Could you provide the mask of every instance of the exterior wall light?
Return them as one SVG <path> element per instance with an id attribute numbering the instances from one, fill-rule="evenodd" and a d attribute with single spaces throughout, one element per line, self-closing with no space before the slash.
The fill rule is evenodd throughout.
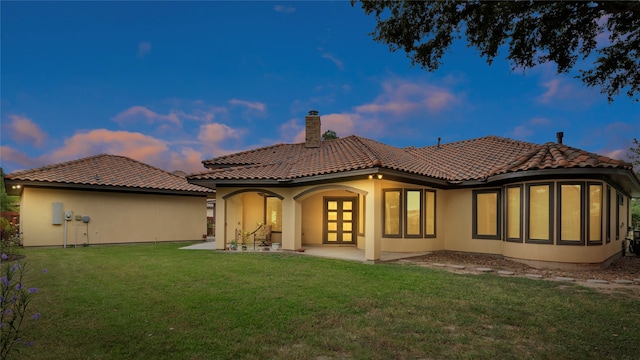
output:
<path id="1" fill-rule="evenodd" d="M 21 185 L 12 185 L 12 189 L 20 189 L 21 187 Z"/>
<path id="2" fill-rule="evenodd" d="M 383 177 L 383 175 L 381 174 L 377 174 L 377 177 L 380 181 Z"/>
<path id="3" fill-rule="evenodd" d="M 370 180 L 374 179 L 374 177 L 378 179 L 379 180 L 380 180 L 384 177 L 383 176 L 382 174 L 369 174 L 368 177 L 369 181 Z"/>

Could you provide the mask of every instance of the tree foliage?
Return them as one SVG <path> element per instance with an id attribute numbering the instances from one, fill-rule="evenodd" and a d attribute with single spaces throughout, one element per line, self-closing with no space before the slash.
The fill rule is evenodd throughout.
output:
<path id="1" fill-rule="evenodd" d="M 640 176 L 640 141 L 636 138 L 633 139 L 633 144 L 634 144 L 629 150 L 628 156 L 635 169 L 639 176 Z"/>
<path id="2" fill-rule="evenodd" d="M 414 65 L 418 64 L 429 71 L 434 71 L 441 65 L 443 56 L 456 38 L 466 37 L 469 46 L 477 48 L 490 65 L 503 49 L 513 68 L 527 69 L 543 63 L 552 62 L 556 64 L 558 73 L 568 73 L 582 59 L 588 67 L 578 69 L 579 77 L 588 87 L 599 87 L 601 92 L 607 95 L 609 101 L 622 92 L 637 102 L 640 91 L 640 2 L 594 1 L 588 2 L 548 1 L 410 1 L 360 0 L 362 7 L 367 15 L 375 15 L 378 24 L 371 34 L 376 41 L 387 44 L 391 51 L 404 50 Z M 352 0 L 352 6 L 358 1 Z"/>
<path id="3" fill-rule="evenodd" d="M 16 208 L 19 201 L 19 197 L 15 196 L 11 196 L 6 193 L 4 182 L 4 173 L 2 168 L 0 168 L 0 211 L 16 211 Z"/>
<path id="4" fill-rule="evenodd" d="M 321 139 L 324 140 L 338 139 L 339 138 L 334 130 L 327 130 L 326 132 L 322 134 Z"/>

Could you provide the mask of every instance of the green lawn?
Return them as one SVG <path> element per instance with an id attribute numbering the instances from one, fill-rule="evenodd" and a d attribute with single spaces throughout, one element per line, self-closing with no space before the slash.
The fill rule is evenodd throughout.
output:
<path id="1" fill-rule="evenodd" d="M 370 264 L 310 257 L 294 254 L 227 253 L 212 251 L 178 250 L 183 244 L 173 244 L 133 245 L 59 249 L 26 249 L 22 251 L 31 269 L 27 286 L 39 288 L 30 309 L 41 313 L 41 319 L 25 321 L 23 339 L 35 341 L 35 346 L 22 349 L 17 358 L 40 359 L 424 359 L 506 359 L 510 358 L 563 359 L 638 359 L 640 332 L 640 300 L 625 296 L 624 292 L 604 294 L 574 284 L 490 275 L 456 275 L 446 271 L 399 264 Z"/>

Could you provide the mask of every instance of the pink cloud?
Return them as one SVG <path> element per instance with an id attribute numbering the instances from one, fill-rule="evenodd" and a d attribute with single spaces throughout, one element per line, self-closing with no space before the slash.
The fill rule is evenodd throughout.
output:
<path id="1" fill-rule="evenodd" d="M 96 154 L 105 153 L 126 156 L 136 160 L 158 166 L 162 154 L 168 150 L 166 144 L 162 141 L 146 135 L 139 133 L 123 131 L 112 131 L 104 129 L 97 129 L 83 133 L 78 133 L 70 138 L 66 139 L 62 148 L 52 152 L 47 158 L 53 163 L 67 161 Z"/>
<path id="2" fill-rule="evenodd" d="M 207 124 L 200 126 L 200 129 L 198 139 L 202 144 L 202 148 L 206 153 L 207 158 L 226 154 L 231 151 L 223 149 L 222 143 L 231 139 L 240 139 L 244 132 L 243 130 L 235 129 L 223 124 L 217 123 L 213 123 L 211 124 Z"/>
<path id="3" fill-rule="evenodd" d="M 35 159 L 30 157 L 26 154 L 20 151 L 8 146 L 0 146 L 0 155 L 2 159 L 3 166 L 15 169 L 10 172 L 18 171 L 22 169 L 27 169 L 46 165 L 46 162 L 39 159 Z"/>
<path id="4" fill-rule="evenodd" d="M 461 99 L 445 88 L 427 84 L 419 84 L 408 81 L 402 81 L 399 80 L 383 82 L 383 93 L 376 98 L 372 103 L 367 104 L 356 107 L 356 112 L 361 113 L 390 113 L 396 116 L 401 116 L 426 110 L 431 113 L 437 113 L 444 110 L 461 101 Z"/>
<path id="5" fill-rule="evenodd" d="M 9 137 L 13 140 L 19 143 L 32 146 L 39 147 L 43 146 L 47 138 L 46 134 L 41 130 L 39 126 L 30 119 L 26 117 L 15 115 L 10 116 L 11 122 L 5 125 Z"/>
<path id="6" fill-rule="evenodd" d="M 171 123 L 176 125 L 180 125 L 180 120 L 177 114 L 171 111 L 168 115 L 162 115 L 155 112 L 143 106 L 134 106 L 120 113 L 113 118 L 113 120 L 122 126 L 125 123 L 137 121 L 142 120 L 146 120 L 147 124 L 156 123 L 161 123 L 166 122 Z"/>
<path id="7" fill-rule="evenodd" d="M 195 150 L 191 148 L 186 148 L 178 152 L 172 152 L 169 160 L 168 167 L 170 169 L 179 169 L 188 173 L 197 173 L 206 171 L 206 168 L 202 164 L 203 157 L 201 152 Z"/>

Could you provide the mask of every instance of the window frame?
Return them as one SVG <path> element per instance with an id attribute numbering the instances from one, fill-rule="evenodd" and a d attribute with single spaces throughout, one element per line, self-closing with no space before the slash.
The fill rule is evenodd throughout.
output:
<path id="1" fill-rule="evenodd" d="M 609 243 L 611 242 L 611 217 L 612 213 L 611 209 L 612 205 L 611 188 L 608 184 L 606 187 L 606 204 L 607 202 L 606 211 L 606 220 L 605 229 L 606 242 Z"/>
<path id="2" fill-rule="evenodd" d="M 585 228 L 586 224 L 585 217 L 585 209 L 587 197 L 585 194 L 585 183 L 578 181 L 559 181 L 556 186 L 557 200 L 556 225 L 557 226 L 556 233 L 556 244 L 561 245 L 566 245 L 583 246 L 585 243 Z M 562 240 L 562 185 L 579 185 L 580 189 L 579 196 L 580 200 L 579 213 L 579 241 L 571 240 Z"/>
<path id="3" fill-rule="evenodd" d="M 541 182 L 539 183 L 532 183 L 526 184 L 526 215 L 527 213 L 525 224 L 525 243 L 546 244 L 554 244 L 554 182 Z M 548 216 L 549 228 L 548 239 L 534 239 L 530 237 L 531 219 L 531 188 L 535 186 L 547 186 L 549 190 L 549 212 Z"/>
<path id="4" fill-rule="evenodd" d="M 502 208 L 501 204 L 502 200 L 501 193 L 502 193 L 501 188 L 496 188 L 492 189 L 486 189 L 472 190 L 472 239 L 493 240 L 502 240 Z M 492 235 L 478 234 L 478 214 L 477 210 L 478 198 L 477 200 L 479 194 L 496 194 L 496 234 Z"/>
<path id="5" fill-rule="evenodd" d="M 620 206 L 622 206 L 624 202 L 622 195 L 619 191 L 616 190 L 616 222 L 615 220 L 616 228 L 616 240 L 620 240 Z"/>
<path id="6" fill-rule="evenodd" d="M 265 197 L 264 195 L 264 211 L 263 209 L 264 216 L 263 223 L 265 226 L 271 224 L 272 228 L 272 233 L 282 233 L 283 220 L 282 213 L 282 199 L 279 198 L 275 196 L 270 195 L 266 195 Z M 268 199 L 275 199 L 279 201 L 280 201 L 280 215 L 279 219 L 281 223 L 280 225 L 280 229 L 278 230 L 274 229 L 274 226 L 267 220 L 268 214 Z"/>
<path id="7" fill-rule="evenodd" d="M 602 222 L 604 217 L 603 213 L 605 206 L 604 191 L 604 187 L 602 183 L 598 182 L 587 182 L 585 188 L 586 201 L 585 204 L 585 238 L 588 245 L 603 245 L 603 229 Z M 601 191 L 600 192 L 600 240 L 593 240 L 590 238 L 591 234 L 590 228 L 591 228 L 591 186 L 600 186 Z M 611 241 L 607 236 L 607 244 Z"/>
<path id="8" fill-rule="evenodd" d="M 504 214 L 505 217 L 504 222 L 504 235 L 505 241 L 521 243 L 523 242 L 524 220 L 524 193 L 523 184 L 517 185 L 510 185 L 505 187 L 504 206 L 505 209 Z M 508 190 L 512 188 L 518 188 L 520 192 L 519 197 L 519 216 L 520 220 L 519 227 L 519 238 L 510 238 L 508 229 L 509 223 L 509 212 L 510 214 Z"/>
<path id="9" fill-rule="evenodd" d="M 410 188 L 405 188 L 403 192 L 404 193 L 403 216 L 403 234 L 400 234 L 405 238 L 424 238 L 424 198 L 422 189 Z M 411 192 L 418 192 L 419 204 L 420 207 L 419 212 L 419 222 L 418 226 L 419 232 L 418 234 L 408 234 L 408 228 L 409 224 L 408 217 L 408 194 Z"/>
<path id="10" fill-rule="evenodd" d="M 423 233 L 425 238 L 436 238 L 437 236 L 437 194 L 436 190 L 424 189 L 423 202 L 424 200 L 424 213 L 423 217 L 424 225 Z M 427 226 L 427 218 L 429 214 L 427 207 L 427 194 L 433 193 L 433 234 L 428 233 Z"/>
<path id="11" fill-rule="evenodd" d="M 383 220 L 382 227 L 383 233 L 383 237 L 388 238 L 403 238 L 403 214 L 404 210 L 403 197 L 403 192 L 402 188 L 390 188 L 388 189 L 383 189 L 383 207 L 382 212 Z M 386 206 L 387 198 L 386 194 L 392 192 L 397 192 L 399 201 L 398 222 L 398 234 L 393 234 L 388 233 L 386 228 L 387 212 L 387 204 Z"/>

